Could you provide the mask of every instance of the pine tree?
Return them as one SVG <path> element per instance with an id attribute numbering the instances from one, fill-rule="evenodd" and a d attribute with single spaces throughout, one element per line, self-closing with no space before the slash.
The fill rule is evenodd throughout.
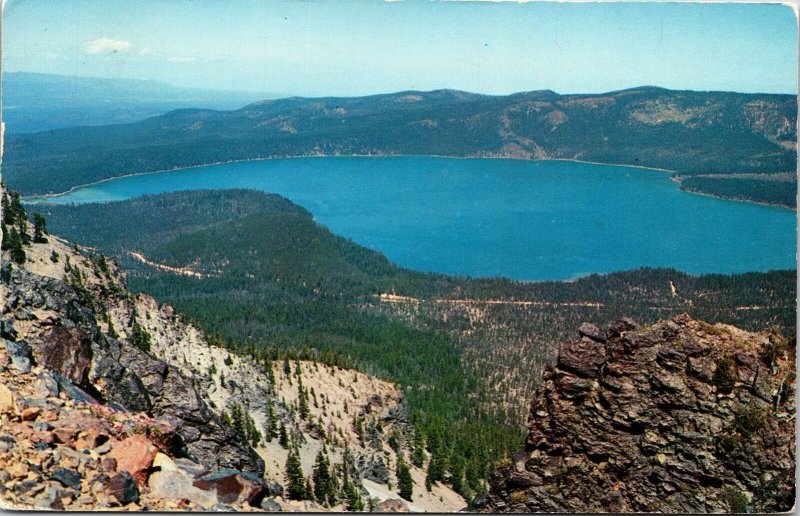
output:
<path id="1" fill-rule="evenodd" d="M 231 416 L 233 424 L 233 429 L 237 436 L 241 440 L 247 440 L 247 433 L 246 424 L 244 416 L 242 407 L 238 403 L 234 403 L 231 412 Z"/>
<path id="2" fill-rule="evenodd" d="M 305 484 L 306 494 L 306 498 L 312 501 L 317 501 L 316 497 L 314 493 L 314 488 L 310 479 L 311 478 L 306 478 Z"/>
<path id="3" fill-rule="evenodd" d="M 272 407 L 272 404 L 269 400 L 267 403 L 267 410 L 265 419 L 264 432 L 264 438 L 266 442 L 271 442 L 276 435 L 277 434 L 273 434 L 272 428 L 274 423 L 275 416 L 274 415 L 274 411 Z"/>
<path id="4" fill-rule="evenodd" d="M 150 353 L 151 343 L 151 336 L 134 318 L 132 334 L 130 340 L 133 345 L 146 353 Z M 77 279 L 80 280 L 79 283 L 83 283 L 80 279 L 80 274 L 78 274 Z M 79 272 L 78 269 L 72 269 L 74 270 Z"/>
<path id="5" fill-rule="evenodd" d="M 276 385 L 276 381 L 274 372 L 271 361 L 267 368 L 268 374 L 268 378 L 270 383 L 270 387 L 273 393 L 274 393 L 274 389 Z"/>
<path id="6" fill-rule="evenodd" d="M 419 468 L 423 467 L 425 459 L 425 454 L 424 449 L 425 445 L 423 433 L 419 429 L 415 429 L 414 433 L 413 450 L 411 454 L 411 463 L 415 466 Z"/>
<path id="7" fill-rule="evenodd" d="M 465 466 L 463 456 L 458 450 L 455 449 L 450 459 L 450 482 L 452 487 L 455 492 L 465 497 L 466 499 L 466 491 L 464 481 Z"/>
<path id="8" fill-rule="evenodd" d="M 263 437 L 261 433 L 256 426 L 255 422 L 252 418 L 248 412 L 247 416 L 249 437 L 252 446 L 257 447 L 260 443 Z"/>
<path id="9" fill-rule="evenodd" d="M 398 492 L 400 497 L 408 501 L 412 501 L 413 489 L 413 480 L 408 466 L 403 459 L 402 455 L 398 455 L 396 474 L 398 482 Z"/>
<path id="10" fill-rule="evenodd" d="M 101 272 L 107 275 L 109 274 L 109 269 L 107 260 L 105 256 L 106 255 L 100 255 L 99 259 L 98 260 L 98 267 Z"/>
<path id="11" fill-rule="evenodd" d="M 8 240 L 8 247 L 11 260 L 16 263 L 21 264 L 25 264 L 27 257 L 23 248 L 23 244 L 18 231 L 16 227 L 11 227 L 9 231 Z"/>
<path id="12" fill-rule="evenodd" d="M 445 462 L 444 447 L 439 436 L 436 434 L 432 434 L 429 439 L 429 450 L 431 454 L 430 460 L 428 466 L 426 481 L 426 486 L 429 491 L 436 482 L 441 481 L 444 477 L 446 466 Z"/>
<path id="13" fill-rule="evenodd" d="M 109 312 L 107 310 L 104 314 L 104 317 L 108 330 L 107 332 L 110 337 L 115 339 L 118 338 L 118 334 L 115 329 Z"/>
<path id="14" fill-rule="evenodd" d="M 27 222 L 24 218 L 18 221 L 18 227 L 19 235 L 22 245 L 26 246 L 31 244 L 31 237 L 27 231 Z"/>
<path id="15" fill-rule="evenodd" d="M 342 470 L 343 472 L 342 493 L 345 500 L 345 509 L 348 511 L 363 511 L 363 501 L 357 487 L 350 479 L 348 471 L 349 471 L 351 460 L 349 448 L 345 447 L 343 458 Z"/>
<path id="16" fill-rule="evenodd" d="M 2 245 L 0 246 L 3 252 L 10 249 L 9 240 L 9 232 L 8 227 L 5 222 L 5 220 L 0 221 L 0 227 L 2 231 Z"/>
<path id="17" fill-rule="evenodd" d="M 314 493 L 318 502 L 328 506 L 334 503 L 336 487 L 330 469 L 330 463 L 324 447 L 316 457 L 313 473 Z"/>
<path id="18" fill-rule="evenodd" d="M 307 420 L 309 415 L 309 411 L 308 398 L 307 391 L 303 387 L 301 382 L 298 385 L 299 392 L 298 393 L 298 411 L 300 416 L 302 420 Z"/>
<path id="19" fill-rule="evenodd" d="M 295 446 L 290 452 L 287 459 L 286 466 L 287 498 L 294 500 L 302 500 L 307 499 L 306 482 L 303 472 L 298 449 Z"/>
<path id="20" fill-rule="evenodd" d="M 281 422 L 279 433 L 279 444 L 285 449 L 289 449 L 289 443 L 287 431 L 285 425 Z"/>
<path id="21" fill-rule="evenodd" d="M 365 436 L 364 429 L 363 420 L 357 416 L 355 418 L 355 429 L 361 443 L 361 444 L 365 444 Z"/>
<path id="22" fill-rule="evenodd" d="M 279 434 L 278 429 L 278 421 L 274 413 L 273 405 L 270 401 L 268 408 L 269 422 L 268 429 L 267 429 L 270 436 L 270 439 L 278 437 Z"/>
<path id="23" fill-rule="evenodd" d="M 468 486 L 475 492 L 483 492 L 484 489 L 480 481 L 479 474 L 479 468 L 477 464 L 473 460 L 466 465 L 465 472 L 465 478 Z"/>
<path id="24" fill-rule="evenodd" d="M 48 240 L 44 236 L 47 232 L 46 220 L 44 216 L 39 213 L 35 213 L 33 217 L 34 226 L 34 230 L 33 243 L 46 243 Z"/>

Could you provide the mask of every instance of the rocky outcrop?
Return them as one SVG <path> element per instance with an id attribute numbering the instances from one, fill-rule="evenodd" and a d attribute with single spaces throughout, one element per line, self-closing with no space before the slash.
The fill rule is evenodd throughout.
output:
<path id="1" fill-rule="evenodd" d="M 531 405 L 529 433 L 524 449 L 493 474 L 490 495 L 473 501 L 473 510 L 504 512 L 762 512 L 789 511 L 795 501 L 795 344 L 776 334 L 752 334 L 724 324 L 710 325 L 685 315 L 647 327 L 639 327 L 629 320 L 619 321 L 603 332 L 591 325 L 580 326 L 581 339 L 562 346 L 556 364 L 548 367 Z"/>
<path id="2" fill-rule="evenodd" d="M 263 475 L 264 461 L 245 443 L 241 443 L 230 428 L 226 427 L 204 402 L 190 378 L 168 364 L 137 348 L 127 339 L 112 338 L 100 330 L 97 311 L 102 309 L 104 298 L 58 279 L 45 277 L 14 268 L 7 272 L 2 311 L 8 336 L 15 335 L 17 345 L 30 347 L 32 360 L 72 384 L 94 401 L 100 401 L 118 409 L 141 412 L 169 421 L 176 427 L 176 445 L 188 457 L 212 469 L 231 468 Z"/>
<path id="3" fill-rule="evenodd" d="M 40 390 L 40 379 L 55 374 L 35 364 L 27 373 L 17 369 L 6 351 L 0 347 L 0 506 L 4 509 L 40 509 L 88 511 L 117 509 L 160 511 L 189 510 L 247 510 L 259 506 L 262 497 L 270 493 L 269 486 L 251 474 L 226 470 L 216 476 L 226 478 L 231 476 L 248 479 L 237 491 L 238 484 L 227 485 L 224 491 L 207 481 L 208 469 L 185 458 L 169 457 L 174 451 L 170 445 L 176 434 L 176 428 L 165 420 L 151 418 L 147 414 L 116 410 L 107 406 L 73 399 L 71 392 L 60 389 L 56 381 L 50 389 Z"/>

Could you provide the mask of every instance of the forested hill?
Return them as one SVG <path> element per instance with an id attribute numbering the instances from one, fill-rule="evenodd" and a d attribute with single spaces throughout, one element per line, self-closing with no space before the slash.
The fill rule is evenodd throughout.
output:
<path id="1" fill-rule="evenodd" d="M 8 137 L 3 173 L 9 186 L 25 194 L 60 192 L 74 186 L 121 175 L 226 161 L 288 156 L 329 155 L 437 155 L 461 157 L 499 157 L 529 159 L 572 159 L 663 168 L 682 175 L 794 173 L 796 166 L 796 96 L 780 95 L 674 91 L 649 86 L 604 94 L 560 95 L 551 91 L 536 91 L 503 96 L 487 96 L 451 90 L 424 92 L 413 91 L 356 98 L 292 98 L 254 103 L 233 111 L 183 109 L 132 124 L 73 128 Z M 771 181 L 778 188 L 787 189 L 786 181 Z"/>

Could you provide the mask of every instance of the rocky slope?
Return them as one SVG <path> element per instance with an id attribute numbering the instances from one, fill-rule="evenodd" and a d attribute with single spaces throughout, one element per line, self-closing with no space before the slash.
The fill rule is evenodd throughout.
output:
<path id="1" fill-rule="evenodd" d="M 581 339 L 561 346 L 556 364 L 548 368 L 534 397 L 529 418 L 530 432 L 523 450 L 493 473 L 491 494 L 473 502 L 475 510 L 503 512 L 763 512 L 790 511 L 795 501 L 795 344 L 774 333 L 753 334 L 722 324 L 710 325 L 684 315 L 643 328 L 623 319 L 604 331 L 586 323 L 580 328 Z"/>
<path id="2" fill-rule="evenodd" d="M 465 507 L 466 501 L 439 483 L 428 493 L 424 488 L 424 471 L 411 468 L 416 485 L 413 503 L 398 500 L 395 466 L 402 450 L 388 443 L 411 441 L 404 399 L 397 387 L 365 374 L 308 361 L 270 362 L 233 354 L 210 344 L 205 335 L 167 306 L 161 306 L 149 296 L 131 294 L 125 287 L 125 275 L 113 261 L 48 234 L 47 241 L 25 246 L 26 262 L 18 266 L 4 253 L 0 291 L 0 470 L 0 504 L 7 507 L 89 510 L 113 508 L 160 510 L 325 510 L 313 502 L 284 500 L 284 472 L 289 451 L 268 429 L 281 427 L 298 447 L 304 475 L 310 478 L 317 453 L 325 447 L 333 465 L 342 463 L 345 447 L 351 458 L 349 472 L 368 508 L 450 511 Z M 260 432 L 257 439 L 240 435 L 230 418 L 239 408 Z M 299 393 L 308 396 L 308 414 L 301 414 Z"/>

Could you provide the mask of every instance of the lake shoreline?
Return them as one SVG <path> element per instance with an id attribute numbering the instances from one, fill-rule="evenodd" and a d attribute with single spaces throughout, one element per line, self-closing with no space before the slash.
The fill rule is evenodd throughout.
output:
<path id="1" fill-rule="evenodd" d="M 349 155 L 314 154 L 310 155 L 285 156 L 221 161 L 153 171 L 125 174 L 75 186 L 62 192 L 34 195 L 23 198 L 23 202 L 31 204 L 46 203 L 48 199 L 63 197 L 81 189 L 98 185 L 119 179 L 200 168 L 239 163 L 270 161 L 284 159 L 337 158 L 383 158 L 406 157 L 424 157 L 442 159 L 475 160 L 485 159 L 490 160 L 506 160 L 536 162 L 559 162 L 578 163 L 599 166 L 621 167 L 659 172 L 663 173 L 676 174 L 677 171 L 663 168 L 638 165 L 599 162 L 586 160 L 562 158 L 533 159 L 509 156 L 465 156 L 398 154 L 355 154 Z M 797 208 L 781 204 L 732 197 L 728 197 L 701 191 L 684 189 L 681 185 L 680 190 L 684 192 L 721 200 L 741 202 L 765 206 L 781 208 L 796 212 Z M 670 176 L 670 180 L 682 185 L 681 179 Z"/>
<path id="2" fill-rule="evenodd" d="M 714 199 L 739 202 L 768 207 L 773 207 L 786 209 L 797 213 L 797 208 L 777 203 L 770 203 L 762 201 L 758 201 L 747 199 L 730 196 L 724 196 L 701 191 L 688 189 L 684 187 L 681 179 L 670 176 L 670 180 L 680 184 L 680 191 L 705 197 Z"/>
<path id="3" fill-rule="evenodd" d="M 459 156 L 418 154 L 354 154 L 350 155 L 338 154 L 313 154 L 309 155 L 281 156 L 220 161 L 153 171 L 129 173 L 75 186 L 61 192 L 26 196 L 23 200 L 29 203 L 33 203 L 48 199 L 62 197 L 81 189 L 105 183 L 119 179 L 201 168 L 230 164 L 268 161 L 319 158 L 393 158 L 410 157 L 465 160 L 505 160 L 531 162 L 562 162 L 588 164 L 598 166 L 621 167 L 646 170 L 667 173 L 675 173 L 675 171 L 667 169 L 637 165 L 632 165 L 598 162 L 584 160 L 560 158 L 544 159 L 532 159 L 509 156 Z"/>
<path id="4" fill-rule="evenodd" d="M 538 282 L 549 280 L 570 282 L 586 274 L 601 274 L 643 266 L 676 268 L 690 274 L 743 272 L 795 266 L 796 262 L 780 258 L 796 251 L 787 247 L 795 222 L 794 213 L 722 201 L 712 202 L 682 192 L 668 176 L 635 172 L 628 167 L 579 163 L 564 160 L 487 160 L 397 156 L 383 160 L 343 156 L 338 160 L 292 159 L 233 163 L 160 173 L 137 174 L 49 200 L 49 204 L 105 204 L 177 191 L 247 189 L 281 195 L 312 213 L 315 221 L 337 234 L 384 254 L 392 263 L 418 271 Z M 703 253 L 686 253 L 680 248 L 706 249 L 710 235 L 719 242 Z M 586 251 L 587 247 L 606 250 L 601 253 Z M 422 242 L 433 248 L 419 248 Z"/>

